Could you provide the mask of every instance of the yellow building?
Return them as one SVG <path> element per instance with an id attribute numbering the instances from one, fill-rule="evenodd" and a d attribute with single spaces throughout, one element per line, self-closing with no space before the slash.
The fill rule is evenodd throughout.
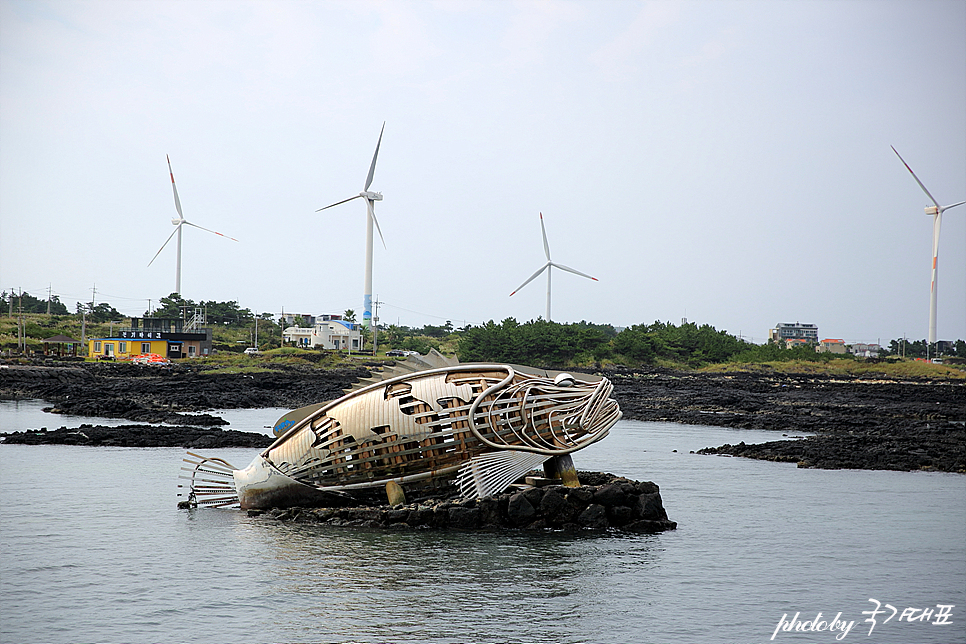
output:
<path id="1" fill-rule="evenodd" d="M 132 318 L 132 327 L 119 329 L 112 337 L 90 339 L 88 355 L 96 359 L 121 360 L 144 354 L 156 354 L 169 359 L 204 356 L 211 354 L 212 333 L 210 328 L 193 327 L 185 330 L 183 320 L 154 318 Z"/>

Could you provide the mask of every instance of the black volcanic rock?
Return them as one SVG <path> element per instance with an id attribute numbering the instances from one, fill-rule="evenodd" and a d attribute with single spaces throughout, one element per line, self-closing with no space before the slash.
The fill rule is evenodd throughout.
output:
<path id="1" fill-rule="evenodd" d="M 600 498 L 608 503 L 616 498 L 608 494 L 597 496 L 598 486 L 570 488 L 557 485 L 511 491 L 481 499 L 433 498 L 402 506 L 295 508 L 249 511 L 250 515 L 281 521 L 376 528 L 413 529 L 493 530 L 498 529 L 585 531 L 621 530 L 627 532 L 658 532 L 676 529 L 676 522 L 668 520 L 662 504 L 658 486 L 650 482 L 637 482 L 603 473 L 579 472 L 580 480 L 604 481 L 606 485 L 614 485 L 625 492 L 623 500 L 631 504 L 617 506 L 589 501 Z"/>
<path id="2" fill-rule="evenodd" d="M 735 428 L 779 431 L 786 435 L 815 434 L 801 440 L 768 442 L 758 445 L 727 445 L 699 450 L 704 454 L 724 454 L 784 462 L 796 462 L 800 467 L 907 470 L 930 470 L 966 473 L 966 380 L 901 379 L 768 373 L 709 373 L 622 369 L 608 371 L 625 419 L 674 422 Z"/>
<path id="3" fill-rule="evenodd" d="M 78 428 L 61 428 L 54 430 L 31 430 L 0 434 L 4 444 L 45 445 L 73 445 L 97 447 L 179 447 L 199 449 L 234 447 L 267 447 L 274 440 L 270 436 L 257 433 L 194 427 L 159 427 L 147 425 L 127 425 L 112 427 L 83 424 Z"/>

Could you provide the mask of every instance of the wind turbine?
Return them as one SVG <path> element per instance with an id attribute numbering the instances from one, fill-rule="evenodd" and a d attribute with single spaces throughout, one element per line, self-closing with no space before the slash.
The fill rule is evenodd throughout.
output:
<path id="1" fill-rule="evenodd" d="M 362 324 L 364 328 L 369 328 L 372 318 L 372 258 L 373 236 L 373 225 L 374 223 L 385 248 L 385 241 L 374 213 L 374 202 L 383 200 L 383 195 L 378 192 L 370 192 L 369 188 L 373 180 L 374 171 L 385 125 L 385 121 L 382 127 L 363 191 L 357 195 L 329 205 L 316 211 L 317 212 L 339 205 L 358 198 L 365 198 L 367 211 L 366 243 L 363 316 Z"/>
<path id="2" fill-rule="evenodd" d="M 164 243 L 148 265 L 150 266 L 170 240 L 177 233 L 178 237 L 177 244 L 176 277 L 176 287 L 175 292 L 181 295 L 181 286 L 182 226 L 187 225 L 192 226 L 237 242 L 238 240 L 223 234 L 197 225 L 187 221 L 183 215 L 179 197 L 170 163 L 170 158 L 166 155 L 173 191 L 175 204 L 178 215 L 178 218 L 172 218 L 171 223 L 177 227 Z"/>
<path id="3" fill-rule="evenodd" d="M 544 248 L 547 259 L 546 263 L 532 275 L 512 293 L 510 294 L 511 298 L 516 293 L 546 270 L 547 272 L 547 296 L 546 317 L 547 321 L 551 321 L 551 266 L 595 281 L 599 281 L 593 277 L 566 266 L 556 263 L 551 260 L 549 245 L 547 239 L 543 217 L 541 211 L 540 216 L 540 221 Z"/>
<path id="4" fill-rule="evenodd" d="M 939 242 L 942 214 L 946 210 L 966 203 L 963 201 L 945 206 L 941 206 L 895 149 L 894 146 L 890 146 L 934 205 L 925 207 L 925 214 L 933 216 L 933 250 L 929 322 L 928 337 L 928 345 L 934 345 L 937 340 L 936 324 L 937 310 L 937 287 Z"/>

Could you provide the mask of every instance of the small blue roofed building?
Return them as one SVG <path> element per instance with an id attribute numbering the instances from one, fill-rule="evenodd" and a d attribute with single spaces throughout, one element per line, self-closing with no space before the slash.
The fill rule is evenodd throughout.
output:
<path id="1" fill-rule="evenodd" d="M 319 347 L 330 350 L 338 350 L 359 351 L 362 346 L 362 337 L 360 325 L 356 323 L 344 321 L 340 315 L 323 315 L 314 317 L 314 326 L 291 326 L 284 329 L 283 334 L 283 340 L 305 348 L 314 348 Z"/>

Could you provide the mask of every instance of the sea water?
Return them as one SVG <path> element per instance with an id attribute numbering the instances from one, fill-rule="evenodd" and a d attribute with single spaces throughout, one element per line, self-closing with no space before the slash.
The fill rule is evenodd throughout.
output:
<path id="1" fill-rule="evenodd" d="M 966 642 L 966 477 L 954 474 L 799 469 L 794 465 L 690 453 L 704 446 L 780 439 L 777 433 L 620 420 L 605 440 L 575 454 L 576 466 L 656 482 L 676 530 L 654 535 L 376 530 L 282 523 L 234 510 L 176 509 L 182 450 L 0 445 L 0 642 L 527 642 L 810 643 L 816 642 L 935 643 Z M 233 410 L 230 428 L 268 433 L 277 410 Z M 257 449 L 224 449 L 211 452 L 241 468 L 255 456 Z M 10 403 L 0 403 L 0 425 L 6 432 L 38 425 L 10 426 Z M 46 427 L 77 426 L 47 415 Z"/>

